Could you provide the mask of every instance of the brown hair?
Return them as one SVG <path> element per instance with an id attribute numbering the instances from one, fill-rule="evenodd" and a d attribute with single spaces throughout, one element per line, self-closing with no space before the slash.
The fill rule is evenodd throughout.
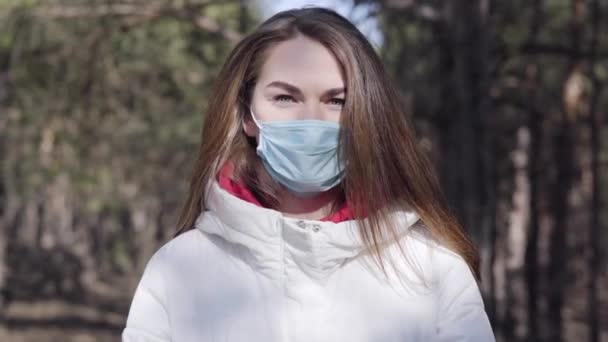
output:
<path id="1" fill-rule="evenodd" d="M 217 78 L 204 119 L 199 153 L 191 181 L 189 194 L 179 218 L 177 235 L 192 228 L 195 220 L 205 206 L 204 191 L 226 160 L 233 163 L 236 176 L 243 180 L 252 190 L 264 205 L 273 208 L 277 207 L 276 193 L 279 185 L 266 173 L 255 153 L 255 142 L 246 136 L 242 129 L 243 120 L 250 120 L 247 108 L 252 91 L 268 50 L 278 43 L 302 34 L 323 44 L 334 56 L 341 66 L 346 85 L 347 92 L 341 116 L 340 156 L 346 163 L 345 175 L 334 208 L 342 201 L 346 200 L 357 218 L 368 218 L 357 220 L 361 236 L 368 248 L 380 263 L 383 271 L 381 242 L 387 229 L 395 240 L 399 239 L 388 214 L 395 209 L 413 209 L 418 213 L 425 229 L 440 243 L 462 256 L 479 282 L 479 253 L 448 207 L 431 163 L 417 145 L 413 131 L 403 111 L 399 94 L 386 73 L 380 60 L 373 47 L 353 24 L 332 10 L 319 7 L 306 7 L 281 12 L 271 17 L 242 39 L 231 52 Z"/>

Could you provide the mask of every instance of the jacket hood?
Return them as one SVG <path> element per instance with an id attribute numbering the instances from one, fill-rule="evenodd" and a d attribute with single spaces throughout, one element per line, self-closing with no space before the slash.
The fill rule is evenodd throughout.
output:
<path id="1" fill-rule="evenodd" d="M 357 221 L 350 219 L 338 222 L 302 219 L 287 217 L 277 210 L 266 208 L 237 197 L 221 187 L 218 181 L 214 179 L 209 185 L 205 194 L 207 209 L 200 214 L 195 223 L 195 228 L 203 232 L 219 236 L 228 242 L 247 248 L 249 257 L 259 271 L 270 277 L 280 277 L 285 267 L 298 267 L 312 278 L 319 280 L 326 278 L 331 272 L 348 260 L 355 257 L 365 250 L 365 245 L 359 233 Z M 393 214 L 399 235 L 408 231 L 420 219 L 415 211 L 398 211 Z"/>

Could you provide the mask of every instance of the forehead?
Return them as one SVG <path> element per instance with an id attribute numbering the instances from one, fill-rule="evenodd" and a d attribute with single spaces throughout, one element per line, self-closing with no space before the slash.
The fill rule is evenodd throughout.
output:
<path id="1" fill-rule="evenodd" d="M 314 85 L 326 87 L 341 87 L 345 85 L 339 63 L 331 52 L 324 46 L 320 43 L 303 35 L 298 35 L 297 37 L 279 43 L 269 49 L 261 69 L 259 77 L 260 81 L 266 83 L 278 80 L 284 81 L 299 86 L 310 86 Z"/>

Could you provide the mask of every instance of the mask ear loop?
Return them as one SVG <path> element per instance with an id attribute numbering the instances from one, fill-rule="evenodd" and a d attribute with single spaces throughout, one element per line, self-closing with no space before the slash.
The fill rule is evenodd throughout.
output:
<path id="1" fill-rule="evenodd" d="M 248 106 L 252 118 L 257 127 L 261 129 L 261 127 L 255 116 L 253 111 L 251 107 L 249 106 Z"/>

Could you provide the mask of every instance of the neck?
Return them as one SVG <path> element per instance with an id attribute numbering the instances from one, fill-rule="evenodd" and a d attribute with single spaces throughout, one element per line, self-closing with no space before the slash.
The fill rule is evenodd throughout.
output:
<path id="1" fill-rule="evenodd" d="M 338 187 L 334 188 L 309 198 L 301 198 L 294 195 L 285 189 L 282 189 L 279 195 L 280 205 L 278 210 L 288 217 L 298 218 L 312 220 L 319 220 L 331 214 L 332 205 L 338 194 Z"/>

